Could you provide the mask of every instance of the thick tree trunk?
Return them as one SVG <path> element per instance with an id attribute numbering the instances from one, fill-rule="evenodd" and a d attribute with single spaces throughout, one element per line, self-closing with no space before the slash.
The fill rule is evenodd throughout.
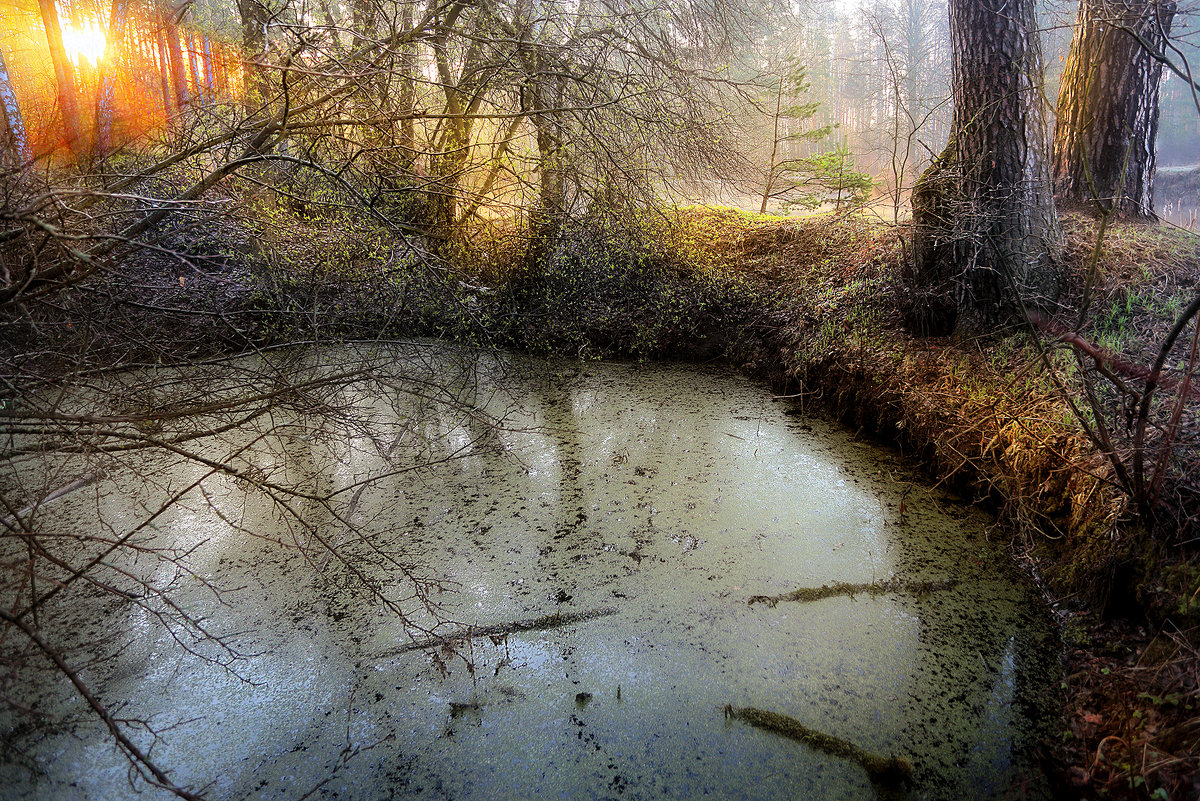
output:
<path id="1" fill-rule="evenodd" d="M 190 104 L 190 96 L 180 43 L 178 25 L 178 11 L 171 6 L 169 0 L 160 7 L 171 80 L 174 91 L 174 97 L 177 109 L 182 110 Z"/>
<path id="2" fill-rule="evenodd" d="M 1054 174 L 1056 193 L 1061 201 L 1087 205 L 1097 210 L 1144 218 L 1153 218 L 1152 184 L 1155 167 L 1162 63 L 1154 58 L 1142 42 L 1160 52 L 1176 11 L 1175 0 L 1081 0 L 1071 48 L 1061 81 L 1054 146 Z"/>
<path id="3" fill-rule="evenodd" d="M 1061 233 L 1051 191 L 1048 135 L 1040 94 L 1042 58 L 1034 15 L 1034 0 L 950 0 L 949 9 L 952 53 L 952 87 L 955 105 L 949 146 L 918 181 L 913 194 L 915 296 L 908 312 L 909 323 L 928 333 L 981 332 L 1020 320 L 1026 311 L 1050 305 L 1058 292 Z"/>
<path id="4" fill-rule="evenodd" d="M 83 128 L 79 110 L 76 87 L 73 68 L 66 54 L 56 6 L 54 0 L 39 0 L 39 5 L 57 85 L 59 105 L 62 114 L 64 131 L 67 145 L 76 161 L 82 158 L 85 145 L 83 141 Z"/>

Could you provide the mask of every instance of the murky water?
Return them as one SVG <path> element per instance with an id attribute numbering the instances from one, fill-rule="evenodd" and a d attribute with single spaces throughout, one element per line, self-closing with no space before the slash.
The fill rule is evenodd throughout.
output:
<path id="1" fill-rule="evenodd" d="M 389 368 L 439 381 L 454 391 L 417 401 L 409 394 L 347 389 L 338 398 L 354 411 L 355 426 L 285 411 L 190 446 L 203 457 L 252 465 L 256 476 L 304 495 L 271 497 L 202 463 L 161 455 L 143 457 L 46 508 L 45 529 L 119 536 L 154 516 L 134 539 L 143 549 L 114 555 L 124 575 L 170 587 L 169 599 L 238 652 L 238 658 L 189 631 L 162 601 L 84 591 L 43 612 L 62 621 L 55 642 L 88 642 L 97 661 L 80 674 L 122 718 L 149 721 L 160 737 L 133 728 L 133 738 L 177 781 L 219 798 L 456 799 L 865 799 L 877 797 L 861 766 L 724 717 L 724 705 L 767 708 L 876 752 L 906 756 L 916 768 L 908 798 L 1042 797 L 1045 786 L 1030 757 L 1035 700 L 1052 676 L 1049 637 L 1034 596 L 986 537 L 988 520 L 919 480 L 893 455 L 799 412 L 797 406 L 726 370 L 687 367 L 497 360 L 420 347 L 385 353 Z M 44 672 L 32 687 L 47 724 L 3 729 L 9 747 L 0 797 L 109 800 L 136 796 L 127 765 L 63 680 Z M 838 582 L 890 581 L 960 581 L 948 589 L 832 597 L 810 603 L 748 604 L 749 598 Z M 398 611 L 435 634 L 526 620 L 540 628 L 416 649 Z M 144 797 L 168 797 L 137 780 Z"/>

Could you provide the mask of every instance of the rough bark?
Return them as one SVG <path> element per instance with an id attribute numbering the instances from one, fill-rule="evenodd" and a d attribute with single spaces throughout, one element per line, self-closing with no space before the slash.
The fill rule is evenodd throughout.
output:
<path id="1" fill-rule="evenodd" d="M 1047 307 L 1057 296 L 1062 235 L 1051 192 L 1048 133 L 1041 101 L 1042 60 L 1032 0 L 950 0 L 949 12 L 952 47 L 952 88 L 955 105 L 949 146 L 916 183 L 913 195 L 914 249 L 914 294 L 908 315 L 910 325 L 931 334 L 984 332 L 1020 320 L 1027 310 Z"/>
<path id="2" fill-rule="evenodd" d="M 1056 193 L 1060 200 L 1133 217 L 1153 218 L 1152 184 L 1155 167 L 1162 65 L 1142 43 L 1161 51 L 1176 10 L 1175 0 L 1081 0 L 1072 43 L 1061 81 L 1054 146 L 1054 174 Z"/>

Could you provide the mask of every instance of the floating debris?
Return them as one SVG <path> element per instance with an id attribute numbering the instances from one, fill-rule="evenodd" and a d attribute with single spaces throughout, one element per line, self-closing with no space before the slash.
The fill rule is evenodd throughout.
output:
<path id="1" fill-rule="evenodd" d="M 458 641 L 465 641 L 484 636 L 491 638 L 518 632 L 551 629 L 615 614 L 618 610 L 612 606 L 578 612 L 559 612 L 534 618 L 484 626 L 468 626 L 442 636 L 433 636 L 416 640 L 412 642 L 383 651 L 377 656 L 384 657 L 419 650 L 444 647 Z"/>
<path id="2" fill-rule="evenodd" d="M 896 786 L 912 779 L 913 769 L 911 763 L 902 757 L 884 756 L 870 752 L 847 740 L 809 728 L 795 719 L 785 715 L 752 707 L 736 708 L 726 703 L 724 710 L 725 718 L 737 718 L 748 724 L 789 738 L 831 755 L 857 763 L 867 772 L 873 783 Z"/>
<path id="3" fill-rule="evenodd" d="M 917 595 L 925 595 L 932 592 L 950 589 L 961 582 L 956 580 L 909 582 L 894 578 L 886 581 L 869 583 L 853 583 L 839 582 L 819 587 L 801 587 L 791 592 L 773 596 L 757 595 L 750 597 L 747 604 L 764 603 L 771 607 L 782 601 L 812 602 L 835 596 L 844 595 L 852 597 L 859 594 L 868 594 L 873 596 L 890 593 L 903 593 Z"/>
<path id="4" fill-rule="evenodd" d="M 469 712 L 479 712 L 483 705 L 477 701 L 464 703 L 450 702 L 450 715 L 452 719 L 457 718 Z"/>

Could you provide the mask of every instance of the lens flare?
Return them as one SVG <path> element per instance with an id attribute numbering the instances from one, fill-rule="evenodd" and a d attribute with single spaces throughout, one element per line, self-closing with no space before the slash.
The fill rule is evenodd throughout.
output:
<path id="1" fill-rule="evenodd" d="M 78 25 L 68 23 L 63 25 L 62 30 L 63 45 L 68 58 L 74 63 L 78 65 L 80 61 L 85 59 L 91 61 L 94 66 L 103 59 L 107 43 L 104 31 L 94 23 L 85 23 Z"/>

